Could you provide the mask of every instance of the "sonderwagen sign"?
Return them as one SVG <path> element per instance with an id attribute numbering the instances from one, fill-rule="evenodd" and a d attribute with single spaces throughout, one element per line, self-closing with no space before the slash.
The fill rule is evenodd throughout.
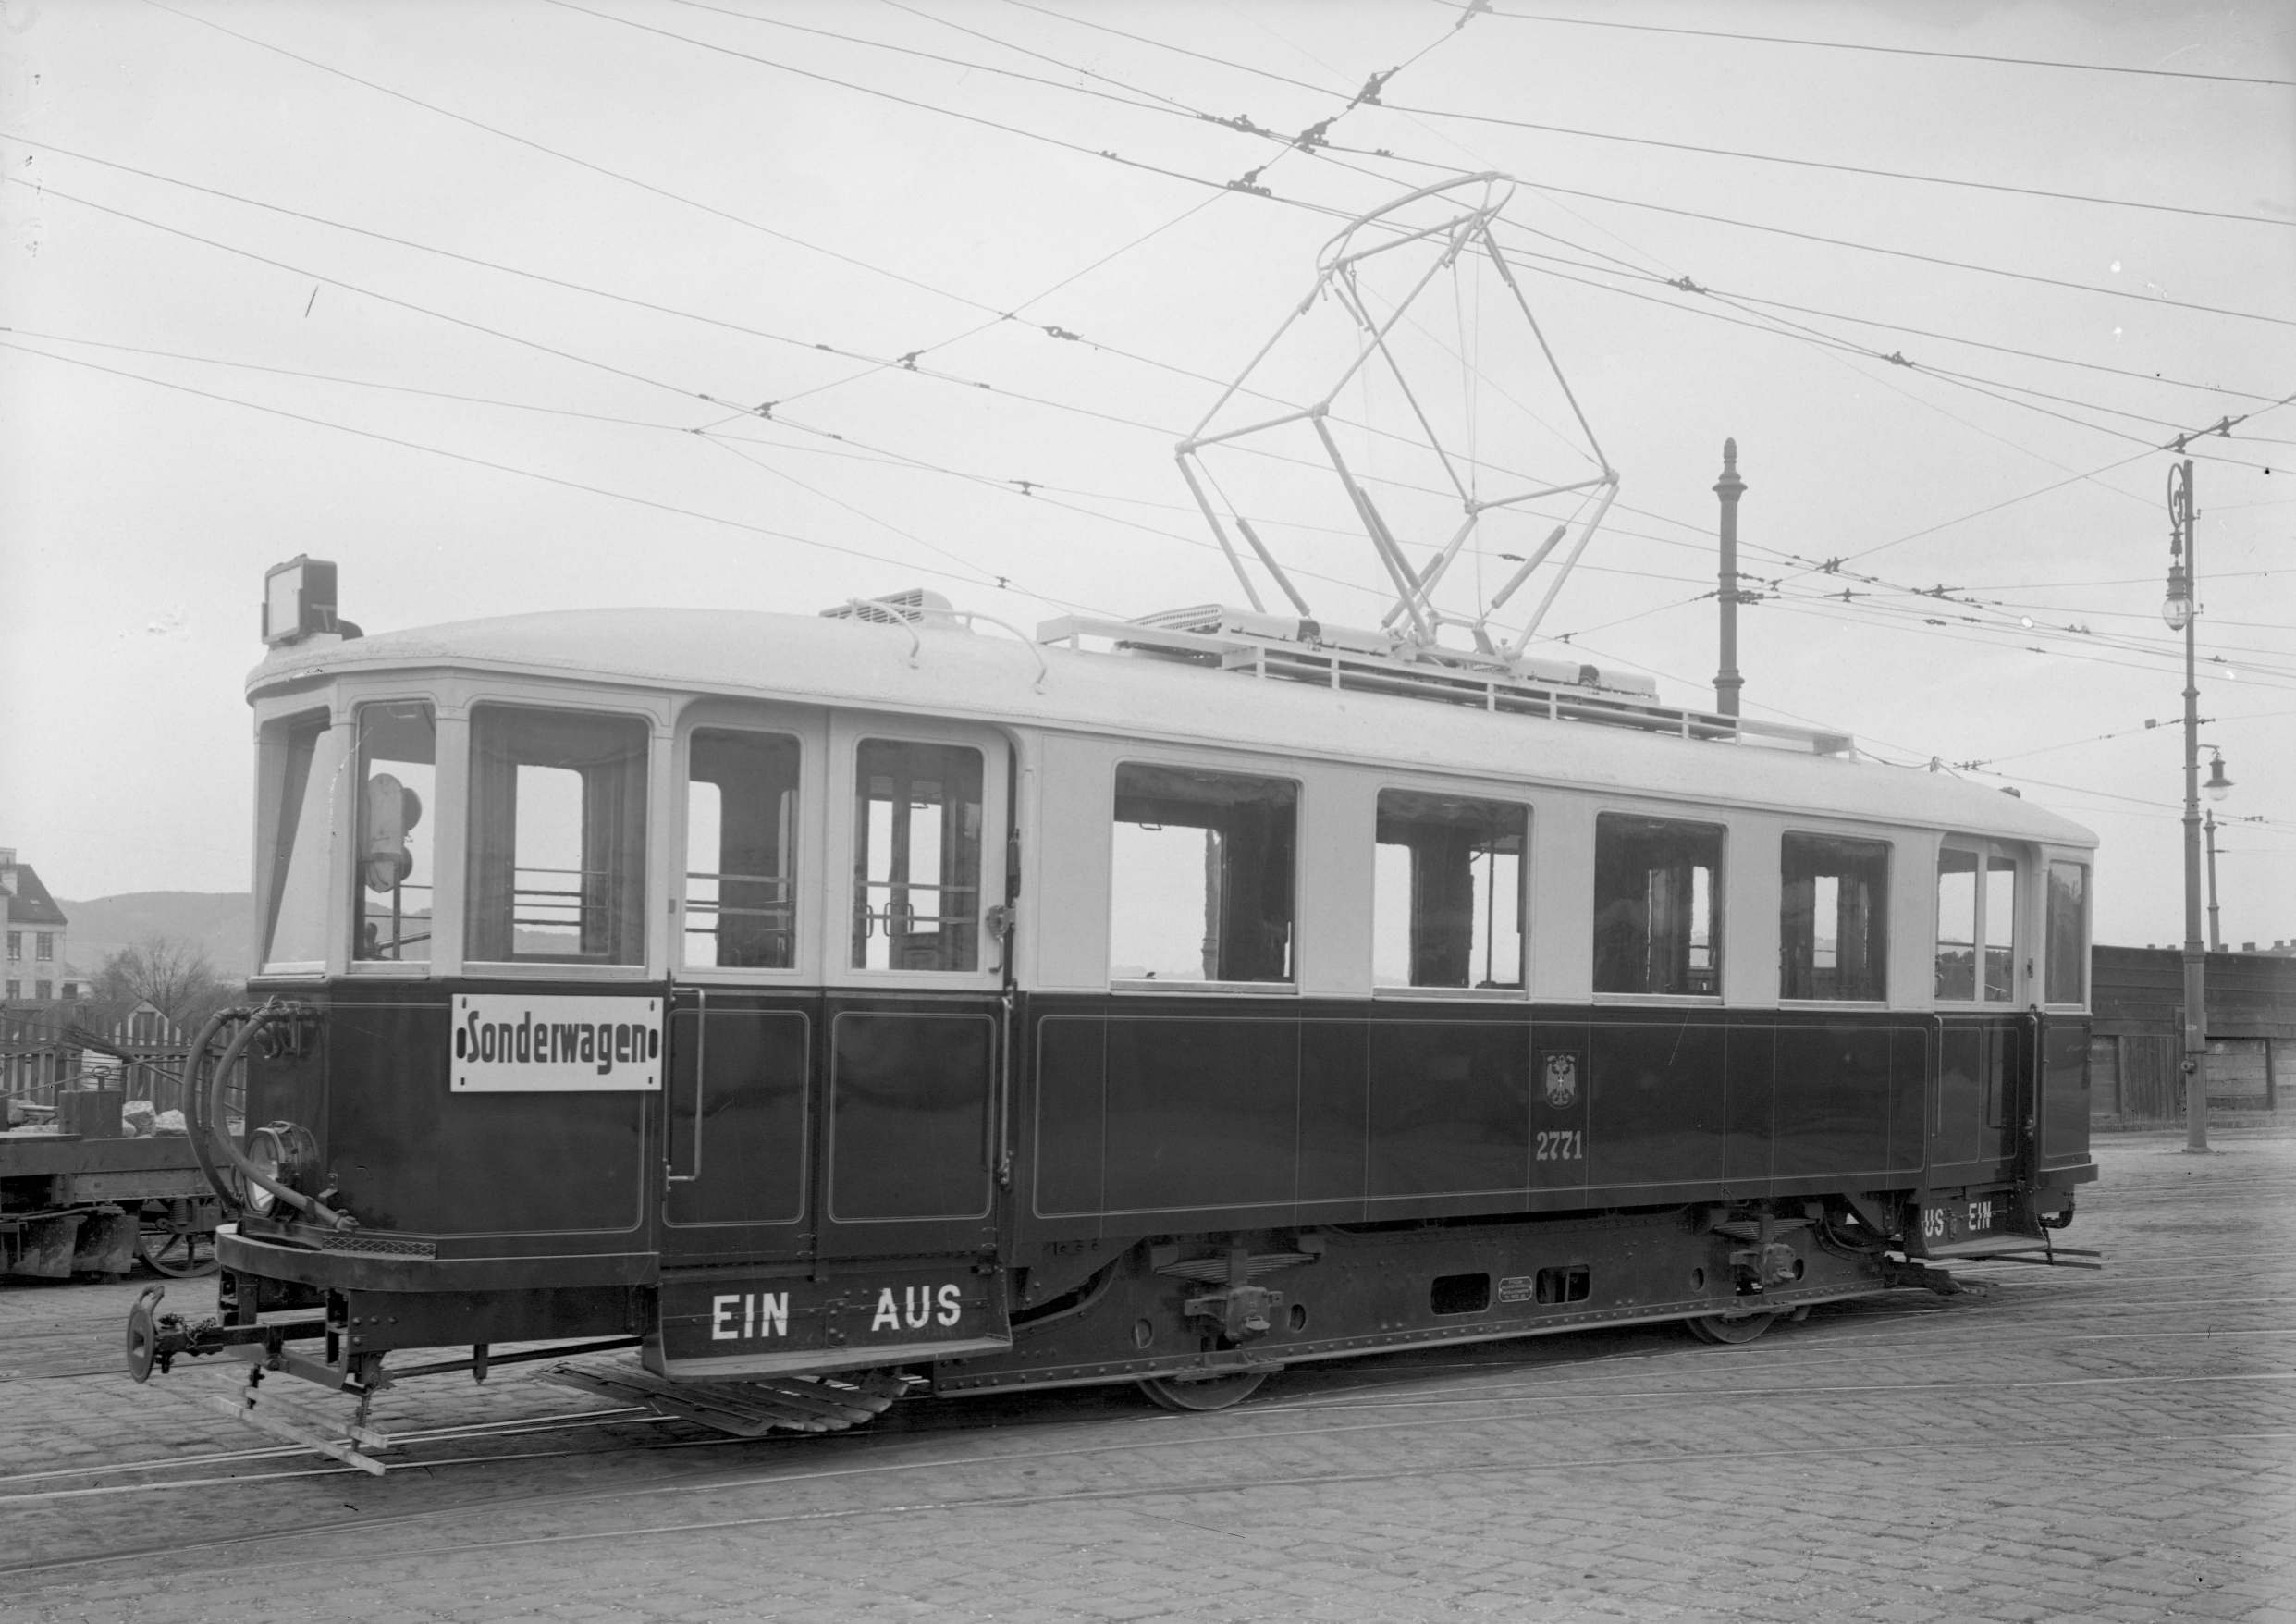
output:
<path id="1" fill-rule="evenodd" d="M 663 1007 L 661 999 L 609 996 L 542 996 L 473 993 L 458 995 L 454 1003 L 451 1071 L 454 1091 L 649 1091 L 660 1089 Z"/>

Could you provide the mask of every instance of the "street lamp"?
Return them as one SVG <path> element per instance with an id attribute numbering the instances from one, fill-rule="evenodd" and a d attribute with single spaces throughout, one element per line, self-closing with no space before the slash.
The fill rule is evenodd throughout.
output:
<path id="1" fill-rule="evenodd" d="M 2220 753 L 2212 746 L 2211 775 L 2203 787 L 2212 801 L 2223 802 L 2232 786 L 2231 781 L 2226 776 L 2224 760 Z"/>
<path id="2" fill-rule="evenodd" d="M 2197 608 L 2195 517 L 2191 459 L 2171 465 L 2167 486 L 2171 529 L 2171 564 L 2162 617 L 2172 630 L 2184 633 L 2186 677 L 2184 695 L 2184 865 L 2185 939 L 2182 951 L 2184 994 L 2183 1061 L 2188 1153 L 2207 1153 L 2205 948 L 2202 937 L 2202 864 L 2196 655 Z M 2216 756 L 2207 787 L 2212 799 L 2220 799 L 2230 788 L 2219 755 Z"/>
<path id="3" fill-rule="evenodd" d="M 2192 603 L 2190 587 L 2183 560 L 2172 553 L 2172 560 L 2162 613 L 2164 621 L 2173 632 L 2185 632 L 2192 618 Z M 2172 495 L 2172 515 L 2174 511 L 2174 498 Z"/>

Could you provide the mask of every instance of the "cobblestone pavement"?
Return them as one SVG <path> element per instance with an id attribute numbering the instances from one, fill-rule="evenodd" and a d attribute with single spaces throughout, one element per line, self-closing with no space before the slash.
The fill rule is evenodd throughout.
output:
<path id="1" fill-rule="evenodd" d="M 264 1443 L 219 1411 L 232 1371 L 187 1366 L 140 1389 L 117 1373 L 118 1332 L 134 1284 L 0 1290 L 0 1618 L 8 1620 L 520 1619 L 1386 1620 L 1448 1619 L 2296 1619 L 2296 1138 L 2232 1132 L 2204 1160 L 2164 1135 L 2107 1138 L 2069 1243 L 2108 1252 L 2101 1273 L 1991 1263 L 1958 1270 L 1992 1291 L 1946 1299 L 1910 1293 L 1828 1308 L 1739 1348 L 1701 1346 L 1675 1326 L 1586 1334 L 1296 1370 L 1222 1415 L 1166 1417 L 1125 1388 L 902 1404 L 865 1433 L 744 1442 L 599 1414 L 599 1401 L 505 1369 L 482 1387 L 443 1377 L 384 1396 L 374 1423 L 410 1441 L 379 1481 Z M 443 1432 L 531 1418 L 524 1433 Z M 179 1283 L 170 1303 L 199 1308 L 204 1285 Z M 313 1392 L 305 1408 L 330 1416 L 343 1402 Z"/>

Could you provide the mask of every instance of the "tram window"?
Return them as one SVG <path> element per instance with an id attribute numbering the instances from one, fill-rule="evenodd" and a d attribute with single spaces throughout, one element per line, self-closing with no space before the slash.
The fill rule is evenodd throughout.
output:
<path id="1" fill-rule="evenodd" d="M 981 867 L 983 757 L 977 748 L 866 739 L 858 747 L 855 810 L 853 967 L 905 971 L 965 972 L 978 968 Z"/>
<path id="2" fill-rule="evenodd" d="M 318 966 L 325 961 L 331 843 L 347 752 L 345 730 L 333 729 L 325 714 L 288 722 L 269 744 L 265 801 L 271 832 L 264 960 L 265 966 Z"/>
<path id="3" fill-rule="evenodd" d="M 436 728 L 432 707 L 426 702 L 366 705 L 358 710 L 359 788 L 354 808 L 359 833 L 355 856 L 353 958 L 364 961 L 418 962 L 429 960 L 434 900 L 432 825 L 424 814 L 435 806 Z"/>
<path id="4" fill-rule="evenodd" d="M 1936 900 L 1937 922 L 1934 995 L 1938 1000 L 1974 1001 L 1977 995 L 1977 924 L 1979 857 L 1975 853 L 1946 848 L 1940 851 Z"/>
<path id="5" fill-rule="evenodd" d="M 2085 1002 L 2088 958 L 2086 905 L 2087 866 L 2068 862 L 2051 862 L 2048 870 L 2045 1003 L 2056 1004 L 2079 1004 Z"/>
<path id="6" fill-rule="evenodd" d="M 1126 762 L 1117 768 L 1114 800 L 1111 960 L 1112 979 L 1242 983 L 1287 982 L 1293 978 L 1294 879 L 1297 785 L 1288 781 Z"/>
<path id="7" fill-rule="evenodd" d="M 1787 833 L 1782 843 L 1781 999 L 1880 1001 L 1885 997 L 1889 846 L 1885 843 Z"/>
<path id="8" fill-rule="evenodd" d="M 1605 813 L 1597 818 L 1594 939 L 1594 990 L 1599 992 L 1713 996 L 1718 994 L 1721 918 L 1719 883 L 1724 831 L 1716 827 Z"/>
<path id="9" fill-rule="evenodd" d="M 642 719 L 536 710 L 488 705 L 473 710 L 467 947 L 471 960 L 642 964 L 644 957 L 644 889 L 647 729 Z"/>
<path id="10" fill-rule="evenodd" d="M 785 969 L 794 964 L 794 848 L 800 753 L 797 740 L 783 735 L 720 729 L 699 729 L 690 739 L 683 919 L 685 966 Z"/>
<path id="11" fill-rule="evenodd" d="M 1983 920 L 1985 946 L 1983 995 L 1986 1002 L 2012 1002 L 2014 997 L 2017 867 L 2014 858 L 1993 853 L 1986 861 Z"/>
<path id="12" fill-rule="evenodd" d="M 1375 985 L 1440 988 L 1519 989 L 1522 985 L 1522 866 L 1528 825 L 1528 809 L 1516 806 L 1389 789 L 1378 794 L 1375 855 L 1373 978 Z"/>

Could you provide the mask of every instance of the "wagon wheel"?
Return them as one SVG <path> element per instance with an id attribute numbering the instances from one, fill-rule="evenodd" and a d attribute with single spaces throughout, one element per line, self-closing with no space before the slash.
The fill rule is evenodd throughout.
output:
<path id="1" fill-rule="evenodd" d="M 1246 1371 L 1207 1379 L 1186 1380 L 1164 1377 L 1141 1378 L 1138 1384 L 1152 1401 L 1164 1409 L 1181 1413 L 1209 1412 L 1227 1409 L 1246 1399 L 1265 1382 L 1268 1371 Z"/>
<path id="2" fill-rule="evenodd" d="M 1714 1344 L 1732 1345 L 1749 1343 L 1763 1335 L 1778 1316 L 1774 1310 L 1758 1310 L 1735 1314 L 1712 1314 L 1688 1319 L 1686 1323 L 1690 1332 L 1701 1340 Z"/>
<path id="3" fill-rule="evenodd" d="M 208 1203 L 178 1199 L 145 1202 L 140 1213 L 136 1252 L 156 1273 L 172 1278 L 201 1277 L 215 1273 L 219 1266 L 215 1249 L 215 1215 Z"/>

